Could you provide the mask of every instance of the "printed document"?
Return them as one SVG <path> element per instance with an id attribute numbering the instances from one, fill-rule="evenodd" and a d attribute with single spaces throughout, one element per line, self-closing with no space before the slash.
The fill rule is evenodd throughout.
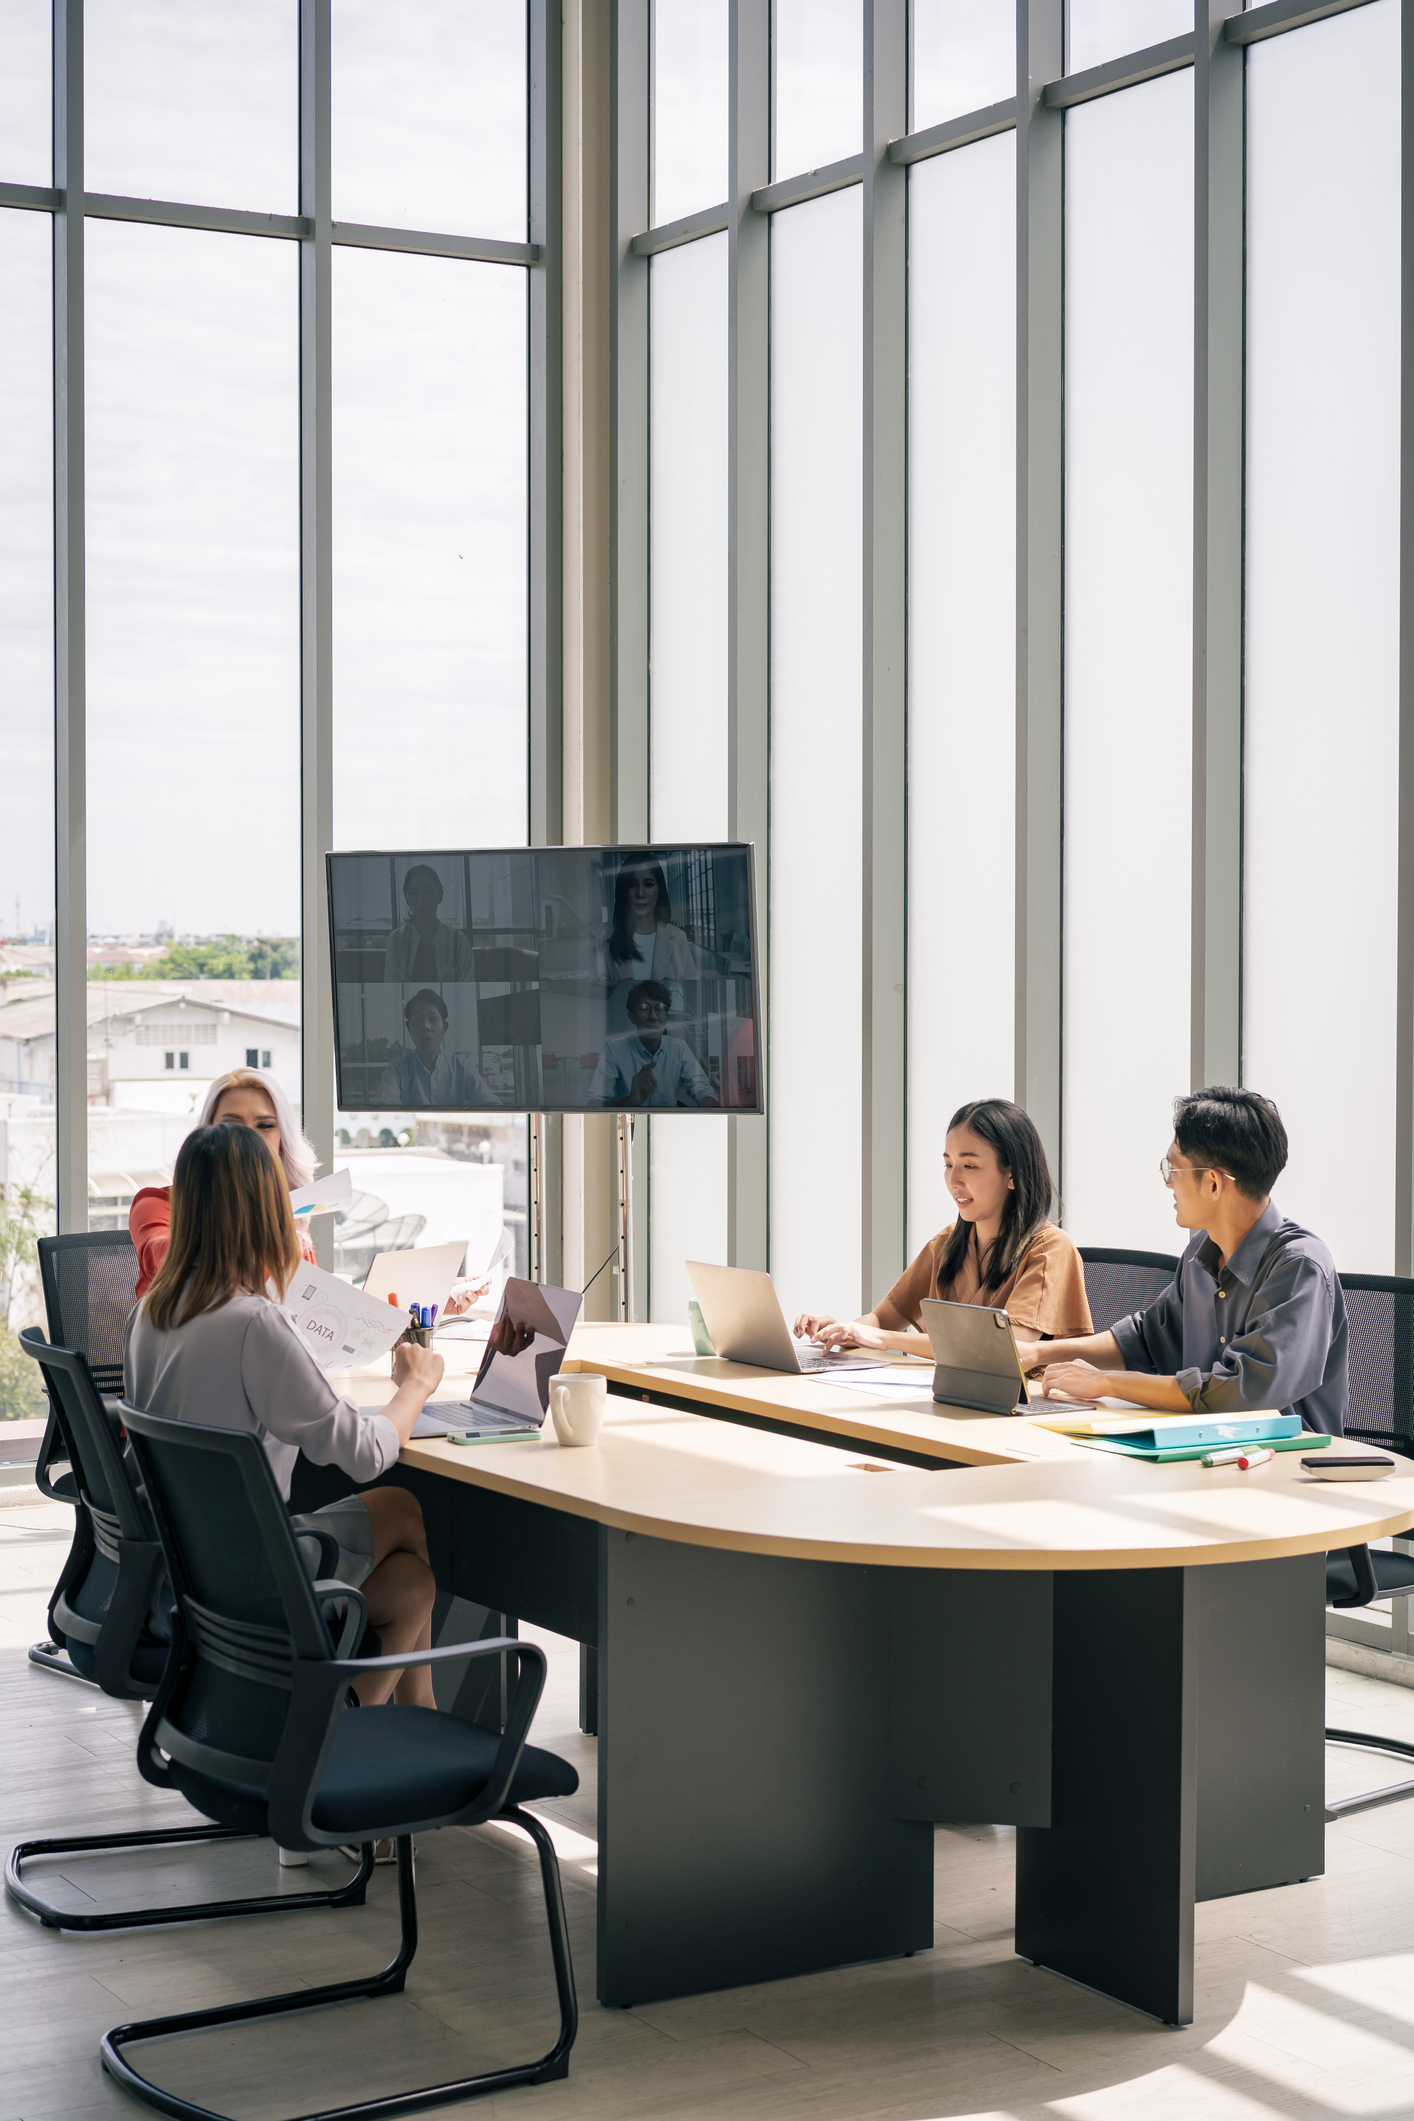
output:
<path id="1" fill-rule="evenodd" d="M 407 1313 L 373 1297 L 318 1267 L 302 1262 L 286 1294 L 284 1309 L 320 1367 L 326 1370 L 349 1370 L 364 1367 L 389 1351 L 407 1326 Z"/>

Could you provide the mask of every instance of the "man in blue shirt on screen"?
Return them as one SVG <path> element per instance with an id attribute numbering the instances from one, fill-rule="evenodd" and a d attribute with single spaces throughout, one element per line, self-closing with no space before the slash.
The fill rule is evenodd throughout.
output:
<path id="1" fill-rule="evenodd" d="M 655 979 L 637 982 L 628 993 L 625 1007 L 635 1030 L 609 1039 L 600 1057 L 590 1089 L 590 1102 L 612 1109 L 692 1107 L 718 1107 L 719 1101 L 706 1074 L 685 1040 L 666 1031 L 672 1000 L 667 986 Z"/>
<path id="2" fill-rule="evenodd" d="M 1281 1214 L 1269 1194 L 1288 1157 L 1287 1135 L 1274 1104 L 1250 1090 L 1215 1086 L 1175 1100 L 1174 1139 L 1159 1168 L 1173 1195 L 1177 1225 L 1193 1233 L 1171 1282 L 1148 1307 L 1116 1322 L 1108 1333 L 1061 1341 L 1018 1343 L 1018 1355 L 1027 1374 L 1044 1367 L 1044 1389 L 1076 1400 L 1110 1395 L 1159 1411 L 1234 1415 L 1273 1410 L 1298 1414 L 1308 1430 L 1341 1435 L 1348 1397 L 1346 1312 L 1336 1267 L 1323 1241 Z"/>

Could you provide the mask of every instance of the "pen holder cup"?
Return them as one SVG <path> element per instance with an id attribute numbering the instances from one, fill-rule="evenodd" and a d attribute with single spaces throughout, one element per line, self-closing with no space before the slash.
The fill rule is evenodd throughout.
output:
<path id="1" fill-rule="evenodd" d="M 404 1342 L 414 1343 L 424 1348 L 430 1348 L 433 1340 L 433 1329 L 409 1326 L 401 1337 Z"/>

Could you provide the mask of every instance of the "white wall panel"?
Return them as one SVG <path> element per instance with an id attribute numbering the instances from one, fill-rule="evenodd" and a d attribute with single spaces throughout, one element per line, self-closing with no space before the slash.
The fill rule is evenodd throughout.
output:
<path id="1" fill-rule="evenodd" d="M 771 1045 L 770 1260 L 787 1313 L 810 1304 L 853 1316 L 861 1303 L 861 913 L 862 903 L 861 458 L 862 440 L 861 193 L 857 186 L 775 215 L 772 224 L 771 452 Z"/>
<path id="2" fill-rule="evenodd" d="M 967 1098 L 1011 1095 L 1014 1081 L 1015 618 L 1015 145 L 1009 133 L 916 165 L 910 173 L 909 414 L 908 1237 L 910 1252 L 953 1216 L 942 1167 L 947 1117 Z"/>
<path id="3" fill-rule="evenodd" d="M 651 262 L 651 626 L 650 831 L 655 841 L 713 841 L 727 838 L 727 236 L 721 233 L 661 254 Z M 727 1255 L 727 1119 L 687 1113 L 651 1118 L 651 1316 L 681 1323 L 691 1294 L 683 1262 L 690 1257 L 724 1262 Z"/>
<path id="4" fill-rule="evenodd" d="M 1171 1098 L 1188 1087 L 1190 1000 L 1192 501 L 1193 74 L 1185 70 L 1075 109 L 1066 118 L 1066 508 L 1063 1137 L 1061 1178 L 1067 1226 L 1081 1243 L 1175 1250 L 1172 1209 L 1155 1167 L 1171 1136 Z"/>
<path id="5" fill-rule="evenodd" d="M 1291 1137 L 1291 1161 L 1277 1193 L 1283 1208 L 1325 1238 L 1343 1270 L 1391 1272 L 1394 1260 L 1395 971 L 1397 876 L 1400 254 L 1399 14 L 1394 0 L 1374 4 L 1255 46 L 1248 53 L 1248 195 L 1245 792 L 1244 1080 L 1277 1100 Z"/>

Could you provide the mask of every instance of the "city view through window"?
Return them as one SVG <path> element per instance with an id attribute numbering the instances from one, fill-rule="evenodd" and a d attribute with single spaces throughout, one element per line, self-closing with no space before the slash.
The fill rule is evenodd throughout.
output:
<path id="1" fill-rule="evenodd" d="M 299 225 L 232 228 L 229 220 L 298 212 L 299 14 L 296 0 L 89 2 L 84 37 L 86 183 L 132 211 L 84 218 L 84 301 L 67 350 L 83 379 L 83 555 L 87 1034 L 84 1054 L 56 1050 L 54 220 L 41 201 L 0 205 L 0 360 L 9 414 L 0 437 L 0 998 L 0 1421 L 39 1417 L 46 1403 L 17 1333 L 45 1321 L 36 1244 L 56 1229 L 62 1091 L 86 1069 L 88 1228 L 123 1230 L 137 1190 L 163 1184 L 216 1079 L 235 1067 L 259 1070 L 300 1110 L 305 1039 L 333 1034 L 302 1022 L 301 895 L 302 541 L 314 506 L 333 579 L 332 641 L 320 631 L 316 657 L 333 670 L 334 845 L 507 844 L 527 837 L 527 276 L 524 264 L 438 253 L 450 236 L 524 243 L 527 88 L 525 11 L 496 0 L 415 0 L 396 17 L 364 0 L 332 0 L 332 213 L 378 226 L 381 250 L 336 249 L 328 314 L 331 377 L 302 385 Z M 361 1280 L 376 1251 L 465 1240 L 470 1275 L 498 1257 L 528 1271 L 525 1117 L 335 1111 L 332 1169 L 351 1173 L 331 1238 L 334 1271 Z M 50 184 L 48 11 L 30 0 L 0 0 L 0 181 Z M 314 414 L 334 436 L 328 517 L 301 486 L 301 425 Z M 421 731 L 420 767 L 404 751 L 406 730 Z"/>

